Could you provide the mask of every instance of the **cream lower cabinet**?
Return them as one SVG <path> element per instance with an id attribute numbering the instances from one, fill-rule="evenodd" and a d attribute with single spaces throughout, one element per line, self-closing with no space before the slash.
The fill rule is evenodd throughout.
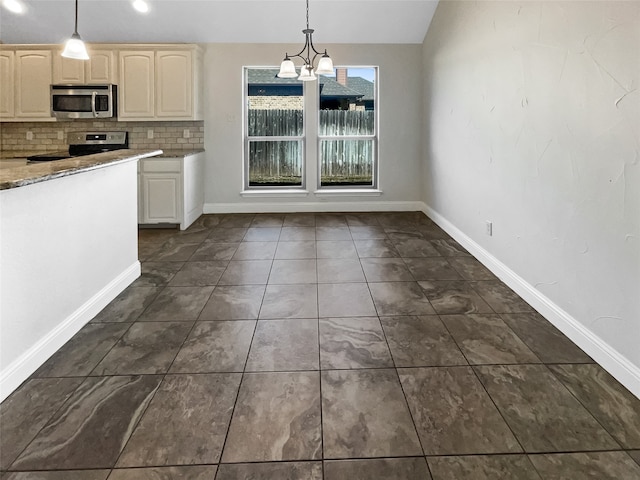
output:
<path id="1" fill-rule="evenodd" d="M 139 166 L 139 194 L 138 216 L 140 225 L 178 224 L 181 230 L 185 230 L 202 214 L 204 201 L 203 179 L 204 165 L 204 153 L 198 153 L 182 157 L 170 158 L 165 157 L 142 159 Z"/>

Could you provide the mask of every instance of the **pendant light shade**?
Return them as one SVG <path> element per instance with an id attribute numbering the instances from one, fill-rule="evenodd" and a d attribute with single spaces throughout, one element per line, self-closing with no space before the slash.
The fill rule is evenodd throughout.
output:
<path id="1" fill-rule="evenodd" d="M 70 38 L 66 43 L 64 50 L 61 55 L 66 58 L 69 58 L 81 60 L 88 60 L 89 58 L 85 45 L 77 31 L 78 17 L 78 0 L 75 0 L 75 25 L 74 32 Z"/>
<path id="2" fill-rule="evenodd" d="M 329 75 L 333 75 L 334 72 L 332 59 L 327 55 L 326 50 L 322 57 L 321 57 L 316 70 L 316 74 Z"/>
<path id="3" fill-rule="evenodd" d="M 74 33 L 68 41 L 66 42 L 64 50 L 62 53 L 63 57 L 81 60 L 88 60 L 89 56 L 87 52 L 86 47 L 78 33 Z"/>
<path id="4" fill-rule="evenodd" d="M 277 76 L 280 78 L 295 78 L 299 75 L 296 72 L 294 64 L 287 55 L 281 64 L 280 70 Z"/>
<path id="5" fill-rule="evenodd" d="M 309 65 L 305 65 L 301 67 L 300 75 L 298 77 L 299 80 L 304 81 L 312 81 L 317 79 L 317 78 L 314 73 L 313 68 Z"/>

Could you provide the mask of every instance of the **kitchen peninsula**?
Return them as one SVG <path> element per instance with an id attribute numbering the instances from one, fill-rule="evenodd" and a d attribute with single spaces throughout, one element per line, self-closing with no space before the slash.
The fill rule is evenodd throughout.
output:
<path id="1" fill-rule="evenodd" d="M 110 152 L 0 170 L 0 399 L 4 398 L 19 385 L 84 325 L 140 275 L 140 266 L 137 253 L 137 160 L 162 154 L 162 150 L 118 150 Z"/>

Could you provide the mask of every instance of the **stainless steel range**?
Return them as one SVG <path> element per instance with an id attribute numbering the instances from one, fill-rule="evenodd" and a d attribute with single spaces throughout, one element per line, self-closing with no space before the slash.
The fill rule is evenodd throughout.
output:
<path id="1" fill-rule="evenodd" d="M 128 148 L 128 132 L 77 132 L 68 134 L 67 141 L 69 147 L 67 151 L 50 152 L 48 153 L 26 157 L 29 163 L 52 161 L 87 155 Z"/>

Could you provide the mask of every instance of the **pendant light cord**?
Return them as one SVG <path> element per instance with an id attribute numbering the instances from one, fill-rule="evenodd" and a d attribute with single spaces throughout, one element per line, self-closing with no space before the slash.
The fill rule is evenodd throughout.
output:
<path id="1" fill-rule="evenodd" d="M 74 33 L 77 34 L 78 34 L 77 28 L 78 22 L 78 0 L 75 0 L 75 18 Z"/>
<path id="2" fill-rule="evenodd" d="M 306 26 L 308 30 L 309 28 L 309 0 L 306 0 Z M 77 3 L 77 0 L 76 1 Z"/>

